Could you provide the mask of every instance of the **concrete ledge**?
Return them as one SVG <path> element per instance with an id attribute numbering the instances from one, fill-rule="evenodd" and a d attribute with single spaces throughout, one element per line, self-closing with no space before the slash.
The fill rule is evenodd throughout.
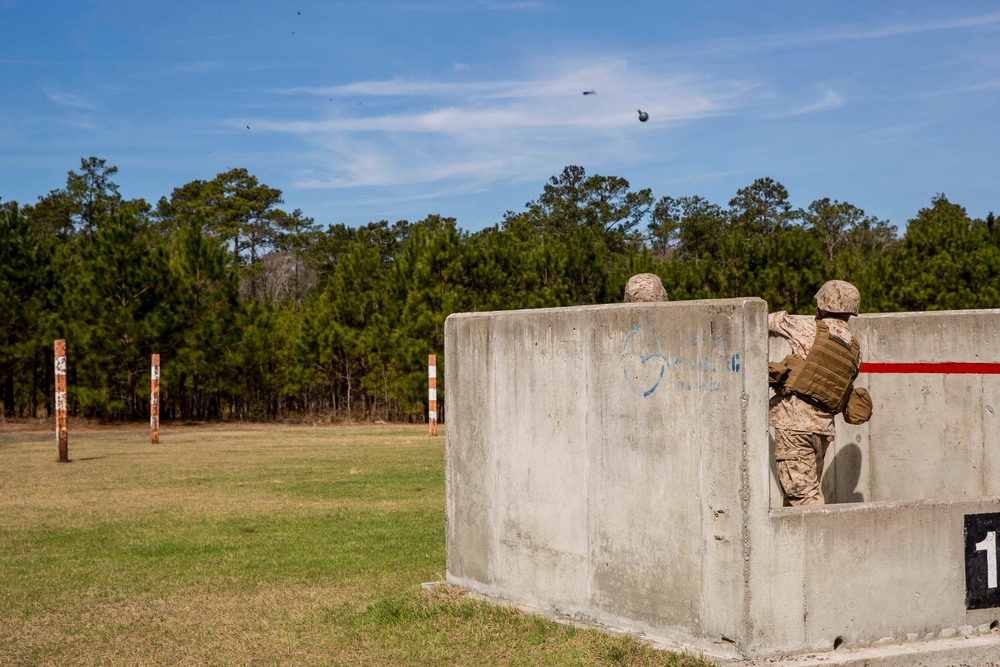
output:
<path id="1" fill-rule="evenodd" d="M 471 598 L 512 607 L 556 622 L 586 629 L 596 629 L 615 635 L 629 635 L 656 649 L 703 656 L 724 667 L 1000 667 L 1000 627 L 986 634 L 922 641 L 914 641 L 898 644 L 812 653 L 783 657 L 766 657 L 749 660 L 740 659 L 734 647 L 723 643 L 694 642 L 689 643 L 654 640 L 640 633 L 628 633 L 593 620 L 570 615 L 558 614 L 517 604 L 507 600 L 477 593 L 445 581 L 421 583 L 424 589 L 445 586 L 463 591 Z"/>
<path id="2" fill-rule="evenodd" d="M 830 667 L 997 667 L 1000 663 L 1000 634 L 994 631 L 988 635 L 913 642 L 859 649 L 807 654 L 782 658 L 760 658 L 753 660 L 719 663 L 729 667 L 814 667 L 820 665 Z"/>

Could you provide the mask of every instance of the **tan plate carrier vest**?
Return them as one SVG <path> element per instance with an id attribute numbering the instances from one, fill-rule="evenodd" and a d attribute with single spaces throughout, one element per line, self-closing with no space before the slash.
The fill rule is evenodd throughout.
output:
<path id="1" fill-rule="evenodd" d="M 817 331 L 812 347 L 805 359 L 797 355 L 787 355 L 782 363 L 790 369 L 783 383 L 776 385 L 776 391 L 781 394 L 793 393 L 832 413 L 838 413 L 842 411 L 852 391 L 855 370 L 860 354 L 860 345 L 855 337 L 850 343 L 830 334 L 828 325 L 821 320 L 817 320 Z"/>

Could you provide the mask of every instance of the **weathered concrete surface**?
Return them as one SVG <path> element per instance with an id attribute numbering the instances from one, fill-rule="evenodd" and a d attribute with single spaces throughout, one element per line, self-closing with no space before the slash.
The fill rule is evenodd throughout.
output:
<path id="1" fill-rule="evenodd" d="M 743 599 L 743 498 L 746 413 L 752 400 L 756 405 L 758 435 L 762 434 L 766 384 L 756 383 L 753 400 L 745 393 L 747 372 L 760 379 L 766 373 L 765 303 L 757 298 L 732 300 L 551 309 L 450 316 L 446 325 L 448 408 L 447 455 L 448 581 L 493 597 L 687 644 L 703 642 L 709 629 L 707 648 L 738 626 Z"/>
<path id="2" fill-rule="evenodd" d="M 965 610 L 964 515 L 1000 512 L 996 486 L 996 432 L 984 407 L 996 405 L 997 388 L 989 378 L 926 380 L 868 377 L 876 403 L 875 421 L 852 433 L 842 427 L 834 457 L 836 500 L 881 500 L 807 508 L 782 508 L 773 481 L 767 422 L 767 358 L 766 305 L 756 298 L 456 315 L 445 323 L 449 424 L 446 443 L 447 582 L 551 616 L 635 633 L 660 643 L 717 656 L 746 657 L 832 651 L 836 642 L 849 649 L 950 637 L 968 628 L 988 627 L 1000 617 L 1000 609 Z M 971 357 L 962 358 L 953 343 L 934 342 L 926 356 L 905 357 L 929 332 L 896 316 L 872 316 L 852 321 L 869 361 L 996 360 L 996 311 L 980 311 L 984 325 L 970 312 L 938 324 L 951 340 L 972 338 Z M 937 405 L 950 429 L 934 430 Z M 908 429 L 906 438 L 889 439 L 888 430 Z"/>
<path id="3" fill-rule="evenodd" d="M 987 627 L 1000 617 L 1000 609 L 965 610 L 963 516 L 969 514 L 1000 511 L 1000 498 L 978 500 L 840 505 L 808 510 L 797 508 L 773 509 L 762 522 L 771 528 L 759 531 L 751 557 L 751 617 L 755 622 L 755 634 L 745 648 L 748 655 L 831 650 L 839 636 L 845 647 L 861 647 L 878 642 L 888 643 L 905 642 L 912 634 L 922 639 L 946 638 L 964 627 Z"/>
<path id="4" fill-rule="evenodd" d="M 868 486 L 861 492 L 867 500 L 918 500 L 1000 495 L 1000 379 L 1000 375 L 934 374 L 870 374 L 866 379 L 879 417 L 858 430 L 844 428 L 844 438 L 852 438 L 870 462 Z M 862 317 L 851 329 L 857 332 L 869 360 L 883 362 L 1000 362 L 1000 310 L 871 315 Z"/>

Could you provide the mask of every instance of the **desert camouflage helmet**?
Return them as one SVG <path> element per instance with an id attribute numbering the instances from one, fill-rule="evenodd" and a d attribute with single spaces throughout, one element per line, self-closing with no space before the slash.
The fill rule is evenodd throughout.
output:
<path id="1" fill-rule="evenodd" d="M 625 289 L 625 303 L 668 301 L 668 295 L 664 287 L 660 278 L 654 274 L 648 273 L 642 273 L 632 276 L 629 280 Z"/>
<path id="2" fill-rule="evenodd" d="M 815 296 L 817 307 L 821 310 L 831 313 L 848 313 L 858 316 L 860 303 L 860 294 L 857 288 L 849 282 L 838 280 L 832 280 L 824 283 Z"/>

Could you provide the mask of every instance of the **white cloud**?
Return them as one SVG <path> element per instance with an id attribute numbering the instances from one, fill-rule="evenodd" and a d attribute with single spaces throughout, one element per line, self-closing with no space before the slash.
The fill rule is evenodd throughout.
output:
<path id="1" fill-rule="evenodd" d="M 0 65 L 9 66 L 64 66 L 72 63 L 65 61 L 37 60 L 4 59 L 0 59 Z"/>
<path id="2" fill-rule="evenodd" d="M 67 126 L 88 131 L 96 131 L 99 127 L 90 120 L 78 118 L 72 118 L 65 121 Z"/>
<path id="3" fill-rule="evenodd" d="M 934 98 L 947 97 L 962 94 L 988 92 L 991 93 L 1000 89 L 1000 78 L 992 78 L 980 82 L 957 86 L 953 85 L 946 85 L 914 95 L 917 98 Z"/>
<path id="4" fill-rule="evenodd" d="M 945 31 L 980 28 L 1000 24 L 1000 11 L 973 16 L 932 21 L 889 24 L 878 27 L 861 27 L 853 29 L 836 28 L 828 30 L 766 35 L 758 38 L 748 38 L 742 35 L 738 40 L 726 39 L 712 40 L 694 45 L 689 44 L 685 47 L 696 46 L 698 53 L 703 56 L 710 54 L 720 55 L 724 54 L 731 55 L 761 52 L 828 43 L 884 39 L 902 36 Z"/>
<path id="5" fill-rule="evenodd" d="M 955 92 L 979 92 L 1000 90 L 1000 78 L 996 78 L 991 80 L 957 89 Z"/>
<path id="6" fill-rule="evenodd" d="M 343 85 L 324 87 L 304 87 L 280 89 L 273 89 L 267 92 L 285 95 L 306 95 L 352 97 L 359 96 L 381 96 L 466 95 L 473 92 L 489 90 L 499 84 L 475 83 L 464 84 L 422 81 L 411 81 L 396 79 L 391 80 L 359 82 Z"/>
<path id="7" fill-rule="evenodd" d="M 529 11 L 549 10 L 550 6 L 546 3 L 528 0 L 515 0 L 511 1 L 499 0 L 453 0 L 449 2 L 417 2 L 401 3 L 395 6 L 399 9 L 414 11 Z"/>
<path id="8" fill-rule="evenodd" d="M 875 128 L 871 130 L 859 134 L 857 138 L 859 145 L 876 145 L 897 142 L 901 140 L 912 140 L 912 137 L 917 136 L 923 130 L 927 129 L 927 124 L 920 124 L 914 123 L 912 124 L 888 125 Z"/>
<path id="9" fill-rule="evenodd" d="M 1000 11 L 986 14 L 968 17 L 916 23 L 905 23 L 885 26 L 869 30 L 864 30 L 837 32 L 832 32 L 824 36 L 818 35 L 824 41 L 866 39 L 876 39 L 901 35 L 981 27 L 1000 23 Z"/>
<path id="10" fill-rule="evenodd" d="M 228 68 L 225 64 L 214 61 L 200 61 L 202 62 L 182 63 L 172 68 L 172 71 L 184 73 L 213 73 Z"/>
<path id="11" fill-rule="evenodd" d="M 95 103 L 82 96 L 74 94 L 55 91 L 47 91 L 46 96 L 51 100 L 59 105 L 87 109 L 97 109 L 98 107 Z"/>
<path id="12" fill-rule="evenodd" d="M 828 111 L 842 107 L 845 103 L 844 97 L 836 91 L 831 89 L 827 89 L 820 99 L 806 104 L 783 111 L 772 114 L 772 117 L 781 117 L 802 115 L 807 114 Z"/>
<path id="13" fill-rule="evenodd" d="M 472 125 L 480 126 L 483 121 L 511 126 L 589 125 L 606 123 L 610 117 L 620 114 L 622 107 L 636 104 L 658 109 L 659 120 L 684 120 L 712 115 L 742 99 L 753 86 L 741 81 L 700 80 L 694 76 L 637 71 L 622 60 L 603 59 L 558 71 L 546 71 L 521 79 L 459 82 L 397 79 L 359 82 L 337 86 L 272 89 L 273 94 L 358 98 L 404 98 L 407 105 L 421 109 L 399 116 L 366 117 L 361 116 L 288 123 L 271 129 L 297 132 L 317 130 L 378 129 L 389 131 L 425 131 L 443 124 L 444 129 Z M 582 96 L 583 90 L 596 90 L 598 95 Z"/>
<path id="14" fill-rule="evenodd" d="M 954 19 L 770 36 L 756 40 L 726 41 L 670 46 L 663 50 L 613 57 L 576 53 L 541 57 L 521 75 L 480 76 L 481 68 L 462 63 L 439 77 L 373 79 L 326 86 L 278 88 L 267 91 L 282 98 L 326 97 L 334 101 L 317 112 L 314 101 L 301 106 L 306 111 L 248 120 L 255 131 L 290 136 L 308 146 L 309 171 L 300 171 L 294 187 L 322 189 L 373 188 L 411 199 L 439 190 L 473 192 L 492 183 L 543 179 L 569 164 L 621 166 L 669 162 L 683 140 L 686 126 L 714 117 L 748 115 L 771 118 L 833 112 L 848 105 L 847 95 L 831 86 L 815 88 L 813 80 L 788 87 L 788 77 L 773 77 L 767 69 L 740 66 L 751 52 L 851 40 L 872 40 L 896 36 L 1000 24 L 1000 13 Z M 640 108 L 651 115 L 648 123 L 638 123 L 635 111 Z M 869 140 L 886 140 L 891 131 Z M 246 122 L 233 120 L 233 127 L 242 127 Z M 289 109 L 296 109 L 294 98 L 287 103 Z M 749 72 L 747 79 L 733 72 Z M 723 54 L 721 61 L 708 57 Z"/>
<path id="15" fill-rule="evenodd" d="M 471 81 L 399 79 L 357 82 L 334 86 L 270 90 L 281 96 L 324 96 L 348 102 L 330 106 L 320 115 L 301 118 L 233 120 L 228 124 L 237 129 L 249 123 L 255 131 L 292 135 L 315 147 L 308 159 L 319 159 L 314 170 L 300 176 L 296 188 L 405 187 L 419 184 L 473 192 L 489 182 L 544 178 L 567 164 L 638 163 L 663 150 L 664 135 L 682 124 L 729 113 L 747 104 L 756 87 L 740 80 L 706 79 L 686 74 L 639 70 L 624 59 L 601 58 L 588 61 L 573 58 L 519 78 Z M 638 107 L 650 114 L 650 121 L 640 125 L 635 114 Z M 582 96 L 583 90 L 597 90 L 597 95 Z"/>

